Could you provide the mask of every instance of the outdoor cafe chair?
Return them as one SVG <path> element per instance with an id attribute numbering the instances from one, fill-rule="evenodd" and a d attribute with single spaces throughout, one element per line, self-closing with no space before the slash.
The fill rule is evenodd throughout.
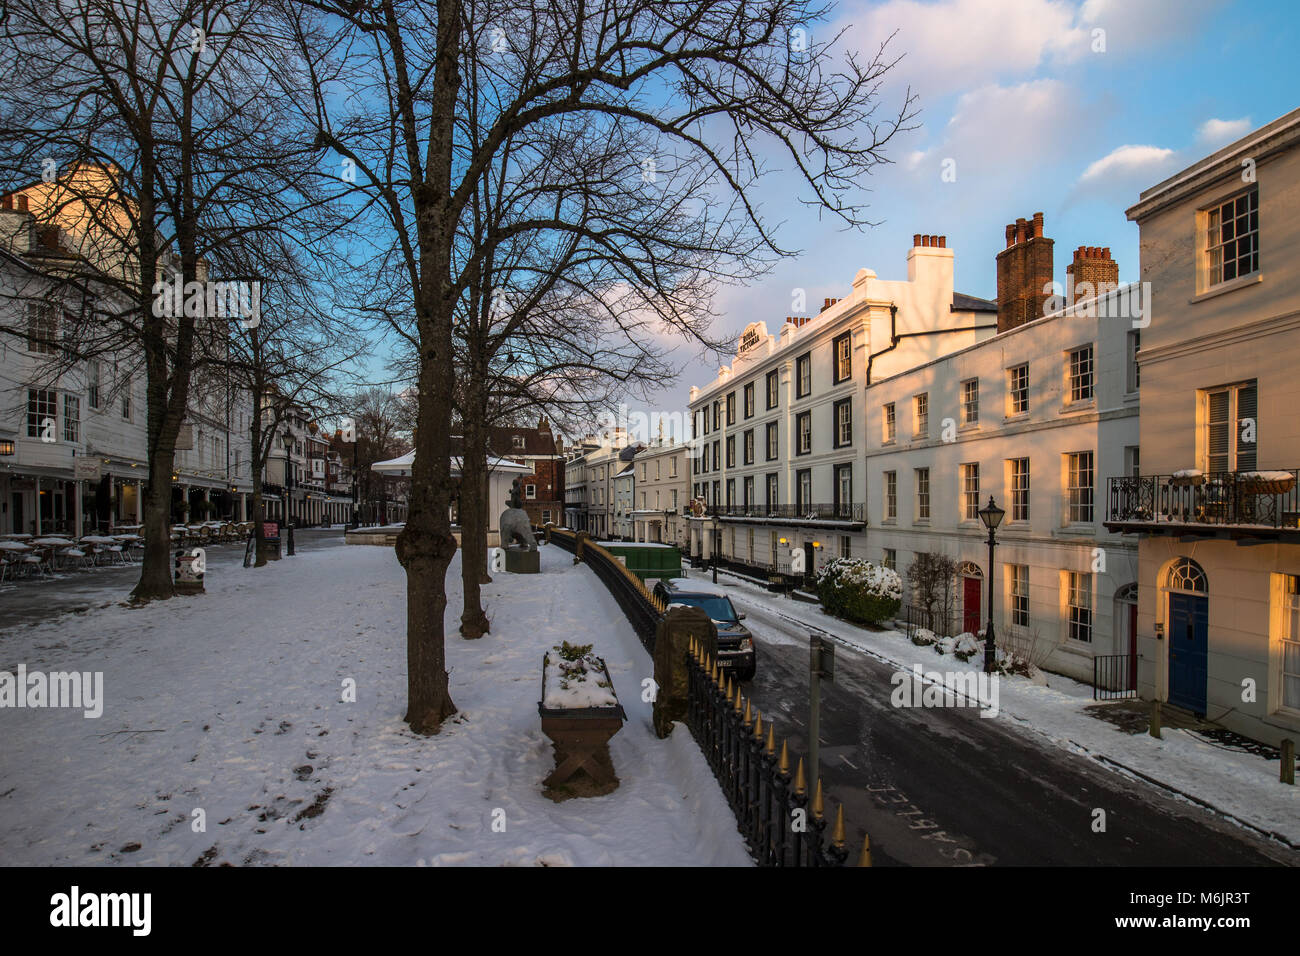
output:
<path id="1" fill-rule="evenodd" d="M 38 549 L 22 556 L 22 563 L 27 569 L 29 574 L 53 576 L 50 566 L 50 552 L 45 549 Z"/>
<path id="2" fill-rule="evenodd" d="M 5 551 L 0 553 L 0 581 L 4 581 L 6 577 L 12 580 L 23 570 L 22 554 L 18 552 Z"/>
<path id="3" fill-rule="evenodd" d="M 65 562 L 64 567 L 71 565 L 84 567 L 93 565 L 88 552 L 79 546 L 72 546 L 74 547 L 66 548 L 59 552 L 59 556 Z"/>

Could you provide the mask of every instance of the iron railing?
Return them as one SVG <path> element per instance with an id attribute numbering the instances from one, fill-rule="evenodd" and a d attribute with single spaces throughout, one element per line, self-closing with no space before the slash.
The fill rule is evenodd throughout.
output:
<path id="1" fill-rule="evenodd" d="M 823 503 L 819 504 L 800 504 L 776 505 L 752 504 L 710 505 L 707 509 L 707 516 L 748 518 L 766 520 L 781 520 L 796 524 L 801 521 L 835 521 L 855 523 L 866 523 L 864 504 Z"/>
<path id="2" fill-rule="evenodd" d="M 918 630 L 923 628 L 929 630 L 939 637 L 953 636 L 962 632 L 955 627 L 960 616 L 956 613 L 945 614 L 941 608 L 930 609 L 909 605 L 903 605 L 895 617 L 896 620 L 903 622 L 906 635 L 910 640 Z"/>
<path id="3" fill-rule="evenodd" d="M 845 865 L 848 855 L 843 805 L 838 808 L 831 834 L 825 833 L 830 821 L 825 817 L 820 779 L 813 794 L 808 793 L 802 757 L 792 775 L 786 743 L 777 753 L 773 724 L 768 723 L 766 739 L 761 714 L 751 714 L 750 702 L 743 702 L 738 689 L 727 679 L 725 685 L 715 663 L 702 658 L 699 649 L 693 647 L 688 659 L 688 725 L 723 790 L 747 842 L 751 855 L 760 865 L 801 867 Z"/>
<path id="4" fill-rule="evenodd" d="M 1269 472 L 1232 472 L 1110 477 L 1107 518 L 1109 522 L 1265 526 L 1275 528 L 1300 528 L 1300 469 Z"/>
<path id="5" fill-rule="evenodd" d="M 1093 660 L 1093 699 L 1098 700 L 1111 700 L 1137 697 L 1136 681 L 1136 656 L 1129 654 L 1097 655 Z"/>
<path id="6" fill-rule="evenodd" d="M 838 808 L 832 833 L 827 840 L 820 778 L 810 796 L 805 781 L 801 756 L 795 773 L 791 775 L 787 745 L 783 742 L 777 756 L 774 725 L 768 724 L 766 742 L 762 736 L 762 719 L 756 715 L 751 725 L 748 701 L 741 710 L 740 690 L 716 670 L 716 662 L 701 660 L 698 647 L 688 657 L 688 728 L 701 749 L 729 803 L 752 857 L 762 866 L 841 866 L 848 857 L 843 805 Z M 665 612 L 662 603 L 647 590 L 642 582 L 608 552 L 588 539 L 582 542 L 582 558 L 610 590 L 647 650 L 653 655 L 657 625 Z M 570 553 L 577 553 L 577 535 L 563 530 L 537 528 L 536 532 Z M 859 864 L 869 861 L 865 843 Z"/>

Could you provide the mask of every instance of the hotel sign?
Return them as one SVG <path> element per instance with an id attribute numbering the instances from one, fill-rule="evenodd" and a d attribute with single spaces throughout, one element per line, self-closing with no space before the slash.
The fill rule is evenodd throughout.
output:
<path id="1" fill-rule="evenodd" d="M 77 480 L 84 480 L 97 481 L 101 479 L 102 473 L 101 460 L 97 457 L 85 456 L 74 458 L 74 475 Z"/>
<path id="2" fill-rule="evenodd" d="M 747 326 L 744 330 L 738 344 L 738 354 L 743 354 L 761 343 L 766 337 L 766 330 L 765 323 L 755 322 Z"/>

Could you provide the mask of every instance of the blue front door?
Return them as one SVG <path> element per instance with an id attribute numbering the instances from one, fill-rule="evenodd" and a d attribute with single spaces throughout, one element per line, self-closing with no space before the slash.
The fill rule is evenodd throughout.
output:
<path id="1" fill-rule="evenodd" d="M 1206 713 L 1208 637 L 1208 598 L 1200 595 L 1182 594 L 1170 594 L 1169 635 L 1169 669 L 1170 679 L 1169 702 L 1202 716 Z"/>

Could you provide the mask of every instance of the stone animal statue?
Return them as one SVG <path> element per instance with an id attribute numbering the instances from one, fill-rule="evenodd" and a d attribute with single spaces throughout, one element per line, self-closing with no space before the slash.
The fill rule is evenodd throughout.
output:
<path id="1" fill-rule="evenodd" d="M 527 551 L 536 551 L 537 547 L 527 512 L 519 508 L 511 507 L 502 512 L 499 525 L 502 545 L 508 547 L 518 542 Z"/>

